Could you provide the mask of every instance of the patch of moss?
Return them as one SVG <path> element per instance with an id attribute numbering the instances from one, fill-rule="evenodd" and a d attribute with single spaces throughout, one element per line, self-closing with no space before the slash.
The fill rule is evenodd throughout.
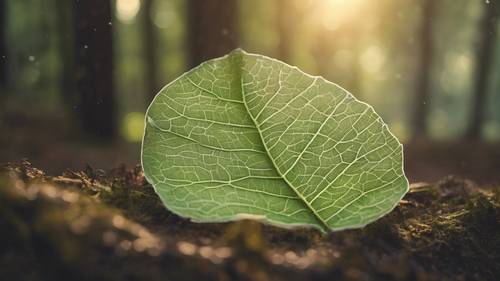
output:
<path id="1" fill-rule="evenodd" d="M 91 169 L 50 177 L 27 162 L 14 165 L 8 165 L 0 175 L 0 224 L 2 241 L 10 241 L 0 246 L 0 263 L 9 265 L 0 269 L 1 276 L 11 276 L 17 280 L 57 280 L 70 276 L 80 276 L 82 280 L 94 279 L 107 280 L 161 280 L 165 278 L 179 280 L 312 280 L 496 280 L 500 273 L 500 192 L 499 186 L 479 187 L 469 181 L 450 176 L 435 184 L 414 184 L 406 197 L 393 212 L 363 229 L 342 231 L 323 236 L 315 230 L 305 229 L 285 230 L 250 221 L 221 224 L 197 224 L 178 217 L 165 209 L 152 188 L 145 180 L 139 167 L 127 168 L 123 166 L 108 172 Z M 138 241 L 144 233 L 153 242 L 150 250 Z"/>

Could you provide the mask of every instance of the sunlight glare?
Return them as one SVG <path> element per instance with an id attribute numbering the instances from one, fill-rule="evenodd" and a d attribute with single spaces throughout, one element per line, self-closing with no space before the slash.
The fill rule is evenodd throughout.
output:
<path id="1" fill-rule="evenodd" d="M 324 0 L 324 5 L 322 5 L 319 11 L 320 15 L 321 23 L 325 28 L 332 31 L 337 29 L 342 24 L 356 16 L 365 0 Z"/>
<path id="2" fill-rule="evenodd" d="M 135 18 L 140 8 L 140 1 L 138 0 L 117 0 L 116 3 L 116 11 L 117 17 L 120 21 L 124 23 L 128 23 L 132 22 Z"/>
<path id="3" fill-rule="evenodd" d="M 462 89 L 467 88 L 471 81 L 472 67 L 473 65 L 472 54 L 465 52 L 447 52 L 444 57 L 444 66 L 439 80 L 441 89 L 451 95 L 459 96 L 463 94 Z"/>
<path id="4" fill-rule="evenodd" d="M 122 134 L 124 138 L 128 141 L 133 142 L 138 142 L 142 140 L 144 129 L 144 114 L 140 112 L 130 112 L 125 115 L 123 120 L 122 127 Z"/>
<path id="5" fill-rule="evenodd" d="M 386 57 L 384 51 L 378 46 L 374 45 L 369 47 L 365 50 L 361 56 L 361 64 L 363 68 L 366 72 L 373 73 L 379 72 L 383 65 L 385 61 Z"/>

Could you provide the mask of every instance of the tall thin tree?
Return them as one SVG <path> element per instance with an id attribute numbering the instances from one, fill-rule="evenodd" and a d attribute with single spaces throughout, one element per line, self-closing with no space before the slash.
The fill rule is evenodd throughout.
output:
<path id="1" fill-rule="evenodd" d="M 7 58 L 6 37 L 6 24 L 7 26 L 6 17 L 7 15 L 6 10 L 6 0 L 0 0 L 0 90 L 3 94 L 3 89 L 5 88 L 7 80 Z"/>
<path id="2" fill-rule="evenodd" d="M 76 57 L 75 63 L 76 83 L 76 88 L 79 98 L 77 108 L 80 112 L 84 130 L 96 137 L 103 139 L 109 139 L 113 137 L 115 133 L 115 108 L 113 92 L 113 58 L 111 14 L 111 8 L 110 1 L 104 0 L 87 0 L 83 1 L 74 1 Z"/>
<path id="3" fill-rule="evenodd" d="M 144 59 L 145 57 L 144 66 L 144 71 L 147 95 L 148 99 L 152 99 L 156 93 L 159 89 L 158 84 L 157 71 L 157 67 L 156 44 L 157 43 L 154 24 L 153 22 L 151 13 L 152 13 L 153 0 L 143 0 L 142 5 L 143 5 L 141 13 L 143 41 Z"/>
<path id="4" fill-rule="evenodd" d="M 500 3 L 495 0 L 483 4 L 483 14 L 480 20 L 478 34 L 479 36 L 476 51 L 476 66 L 474 88 L 474 94 L 472 102 L 472 106 L 470 116 L 470 122 L 466 133 L 466 137 L 473 140 L 478 140 L 481 136 L 481 129 L 485 115 L 485 102 L 487 96 L 488 84 L 495 51 L 495 44 L 498 21 L 500 10 Z"/>
<path id="5" fill-rule="evenodd" d="M 56 5 L 55 10 L 57 16 L 58 48 L 59 57 L 61 65 L 59 76 L 61 96 L 66 103 L 71 104 L 75 102 L 74 90 L 74 81 L 75 77 L 74 68 L 74 32 L 72 25 L 73 15 L 72 6 L 71 2 L 62 1 Z"/>
<path id="6" fill-rule="evenodd" d="M 427 133 L 427 126 L 428 104 L 431 88 L 431 81 L 430 79 L 433 54 L 433 34 L 432 30 L 436 4 L 436 0 L 422 0 L 422 21 L 419 39 L 420 44 L 419 59 L 419 65 L 416 73 L 415 100 L 414 104 L 415 108 L 412 121 L 413 129 L 413 138 L 418 139 L 425 138 Z"/>
<path id="7" fill-rule="evenodd" d="M 188 16 L 190 51 L 190 65 L 195 66 L 208 59 L 224 55 L 231 50 L 237 47 L 238 43 L 238 28 L 237 21 L 238 9 L 237 0 L 189 0 L 188 5 Z"/>

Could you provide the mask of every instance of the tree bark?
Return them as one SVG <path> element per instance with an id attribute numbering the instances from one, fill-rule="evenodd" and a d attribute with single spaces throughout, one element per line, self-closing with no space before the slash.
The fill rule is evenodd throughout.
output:
<path id="1" fill-rule="evenodd" d="M 485 115 L 485 101 L 487 96 L 489 77 L 494 60 L 496 33 L 497 26 L 500 7 L 499 1 L 491 1 L 488 3 L 483 3 L 484 8 L 482 17 L 480 21 L 478 35 L 479 33 L 478 43 L 476 51 L 476 65 L 474 91 L 470 116 L 470 121 L 468 129 L 466 133 L 466 138 L 473 140 L 481 139 L 481 129 Z"/>
<path id="2" fill-rule="evenodd" d="M 189 0 L 188 5 L 188 19 L 189 31 L 190 53 L 190 65 L 193 67 L 208 59 L 221 56 L 236 48 L 238 44 L 238 27 L 237 22 L 238 6 L 236 0 Z"/>
<path id="3" fill-rule="evenodd" d="M 420 33 L 420 46 L 419 63 L 416 75 L 415 100 L 414 104 L 415 108 L 413 119 L 413 139 L 418 139 L 425 138 L 427 133 L 427 124 L 426 124 L 428 112 L 428 101 L 431 88 L 430 82 L 430 78 L 433 54 L 433 39 L 432 24 L 435 11 L 436 0 L 424 0 L 422 11 L 422 23 Z"/>
<path id="4" fill-rule="evenodd" d="M 76 58 L 75 62 L 76 78 L 76 88 L 79 98 L 77 109 L 80 113 L 84 130 L 96 137 L 102 139 L 110 139 L 114 136 L 115 132 L 113 84 L 113 59 L 111 15 L 111 9 L 110 2 L 105 0 L 82 0 L 80 1 L 74 1 L 75 27 L 75 38 Z"/>
<path id="5" fill-rule="evenodd" d="M 7 25 L 6 18 L 7 14 L 6 13 L 6 0 L 0 0 L 0 94 L 2 94 L 6 86 L 7 78 L 7 59 L 6 36 L 6 23 Z"/>
<path id="6" fill-rule="evenodd" d="M 143 0 L 143 7 L 141 15 L 142 24 L 143 32 L 143 40 L 144 44 L 143 47 L 145 60 L 144 65 L 144 69 L 146 88 L 148 101 L 151 101 L 159 89 L 158 83 L 157 72 L 157 65 L 156 46 L 157 40 L 156 40 L 154 24 L 151 17 L 151 12 L 152 8 L 153 0 Z"/>

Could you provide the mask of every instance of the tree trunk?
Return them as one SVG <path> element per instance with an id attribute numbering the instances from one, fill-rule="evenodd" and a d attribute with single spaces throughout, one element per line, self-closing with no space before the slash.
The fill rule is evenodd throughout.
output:
<path id="1" fill-rule="evenodd" d="M 293 20 L 293 17 L 289 15 L 290 9 L 288 9 L 290 2 L 289 0 L 278 0 L 277 2 L 276 13 L 278 29 L 279 37 L 278 53 L 278 57 L 281 61 L 285 62 L 290 63 L 290 47 L 291 35 L 290 31 L 291 27 L 291 20 Z"/>
<path id="2" fill-rule="evenodd" d="M 208 59 L 221 56 L 236 48 L 238 44 L 238 29 L 237 22 L 238 6 L 236 0 L 189 0 L 188 5 L 189 40 L 190 44 L 190 65 L 193 67 Z"/>
<path id="3" fill-rule="evenodd" d="M 496 33 L 500 4 L 496 1 L 491 1 L 488 3 L 483 3 L 484 7 L 483 14 L 479 26 L 479 38 L 476 53 L 476 64 L 474 94 L 470 116 L 470 121 L 468 129 L 466 133 L 466 137 L 473 140 L 481 139 L 481 128 L 485 115 L 485 100 L 487 96 L 489 77 L 492 64 L 494 60 Z"/>
<path id="4" fill-rule="evenodd" d="M 143 31 L 143 47 L 145 60 L 144 65 L 145 69 L 144 69 L 146 88 L 148 101 L 151 101 L 159 89 L 158 83 L 157 72 L 156 40 L 154 24 L 151 17 L 151 12 L 152 8 L 153 0 L 143 0 L 143 8 L 141 14 L 142 25 Z"/>
<path id="5" fill-rule="evenodd" d="M 413 138 L 418 139 L 425 138 L 427 133 L 427 128 L 426 121 L 428 113 L 428 102 L 431 85 L 430 84 L 430 75 L 432 63 L 433 43 L 432 23 L 436 5 L 435 0 L 424 0 L 422 11 L 422 22 L 420 34 L 420 46 L 419 63 L 416 75 L 415 100 L 414 104 L 415 106 L 415 110 L 412 123 L 413 123 Z"/>
<path id="6" fill-rule="evenodd" d="M 115 132 L 113 85 L 113 66 L 112 62 L 113 54 L 112 42 L 111 9 L 110 2 L 105 0 L 83 0 L 81 1 L 74 1 L 76 57 L 75 64 L 76 72 L 76 88 L 79 98 L 77 109 L 81 115 L 84 130 L 92 135 L 101 139 L 109 139 L 113 137 Z"/>
<path id="7" fill-rule="evenodd" d="M 361 72 L 359 58 L 359 49 L 360 39 L 359 35 L 361 31 L 355 28 L 353 24 L 348 23 L 333 31 L 331 31 L 325 28 L 320 28 L 315 39 L 315 43 L 312 52 L 315 61 L 317 66 L 318 74 L 328 80 L 335 82 L 358 98 L 361 96 L 361 91 L 360 82 Z M 342 49 L 346 49 L 352 52 L 352 59 L 347 70 L 341 69 L 331 63 L 331 58 L 334 54 Z"/>
<path id="8" fill-rule="evenodd" d="M 60 94 L 64 102 L 71 105 L 75 103 L 75 99 L 74 90 L 75 92 L 74 83 L 75 78 L 74 67 L 73 48 L 74 36 L 72 28 L 73 19 L 73 15 L 70 2 L 63 1 L 63 2 L 57 4 L 55 8 L 57 15 L 57 28 L 59 33 L 58 46 L 59 58 L 61 62 L 61 66 L 59 74 L 60 88 Z"/>
<path id="9" fill-rule="evenodd" d="M 3 93 L 6 86 L 7 78 L 7 68 L 6 64 L 7 60 L 6 39 L 6 23 L 7 25 L 6 18 L 7 14 L 6 13 L 6 0 L 0 0 L 0 94 Z"/>

